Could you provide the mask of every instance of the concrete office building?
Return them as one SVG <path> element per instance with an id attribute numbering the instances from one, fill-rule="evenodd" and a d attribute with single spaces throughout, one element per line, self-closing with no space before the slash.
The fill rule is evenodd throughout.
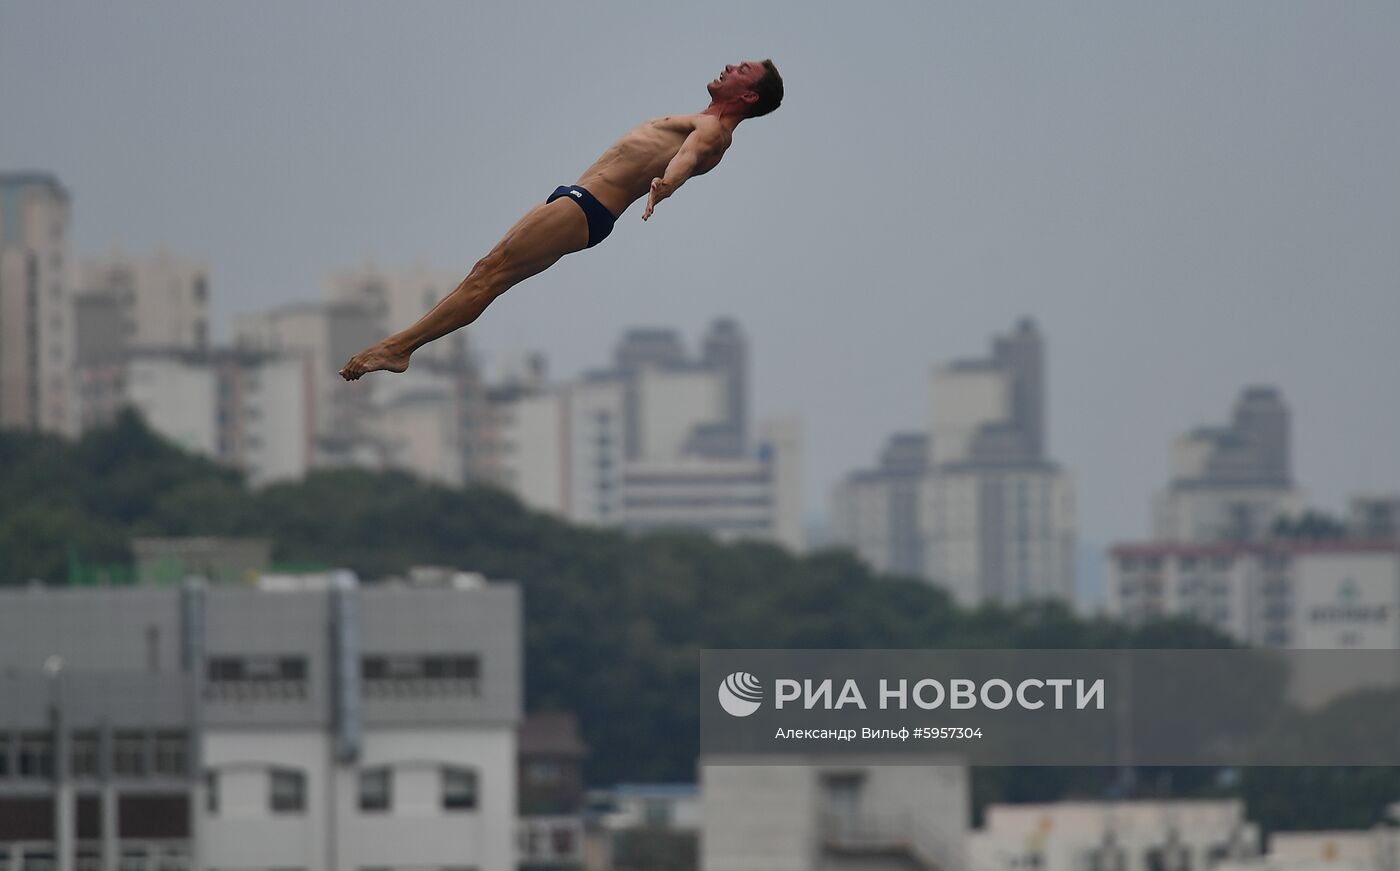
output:
<path id="1" fill-rule="evenodd" d="M 934 370 L 930 380 L 928 429 L 923 433 L 905 433 L 890 439 L 876 469 L 849 474 L 832 492 L 834 540 L 855 549 L 876 571 L 917 575 L 948 589 L 961 603 L 973 605 L 986 601 L 1013 603 L 1037 599 L 1072 599 L 1075 579 L 1075 536 L 1073 486 L 1067 474 L 1046 455 L 1043 339 L 1031 320 L 1022 320 L 1011 333 L 994 337 L 988 357 L 953 361 Z"/>
<path id="2" fill-rule="evenodd" d="M 1153 539 L 1180 542 L 1251 541 L 1267 537 L 1274 523 L 1282 516 L 1299 513 L 1305 501 L 1294 486 L 1291 474 L 1291 441 L 1289 411 L 1276 387 L 1258 386 L 1245 388 L 1235 404 L 1230 425 L 1200 427 L 1176 439 L 1172 453 L 1172 478 L 1167 488 L 1155 498 L 1153 508 Z"/>
<path id="3" fill-rule="evenodd" d="M 265 579 L 261 587 L 205 587 L 66 590 L 32 589 L 0 593 L 0 671 L 28 687 L 9 695 L 0 717 L 0 745 L 10 752 L 0 772 L 0 801 L 10 801 L 0 851 L 50 856 L 60 871 L 73 868 L 76 854 L 91 868 L 173 869 L 293 868 L 320 871 L 379 868 L 492 869 L 513 867 L 516 808 L 515 737 L 521 695 L 520 600 L 516 587 L 461 578 L 437 585 L 359 587 L 346 572 L 319 578 Z"/>
<path id="4" fill-rule="evenodd" d="M 1211 544 L 1155 543 L 1117 545 L 1110 553 L 1107 606 L 1108 614 L 1132 622 L 1167 616 L 1187 616 L 1212 626 L 1240 642 L 1254 645 L 1308 649 L 1358 648 L 1389 649 L 1400 647 L 1400 543 L 1363 541 L 1295 542 L 1277 540 L 1257 543 L 1225 542 Z"/>
<path id="5" fill-rule="evenodd" d="M 860 871 L 950 871 L 967 868 L 966 833 L 970 818 L 967 768 L 950 760 L 945 764 L 898 764 L 867 757 L 819 757 L 780 759 L 744 758 L 702 757 L 702 871 Z"/>
<path id="6" fill-rule="evenodd" d="M 985 825 L 968 836 L 968 867 L 983 871 L 1157 871 L 1161 869 L 1198 869 L 1208 871 L 1225 862 L 1260 855 L 1259 827 L 1245 819 L 1243 801 L 1236 799 L 1218 800 L 1104 801 L 1068 801 L 1042 804 L 990 805 L 984 813 Z"/>
<path id="7" fill-rule="evenodd" d="M 61 657 L 46 658 L 47 670 L 31 666 L 19 672 L 8 661 L 0 671 L 0 826 L 0 868 L 5 870 L 182 869 L 193 867 L 195 724 L 194 693 L 187 673 L 147 673 L 138 667 L 121 673 L 90 671 L 71 673 Z"/>
<path id="8" fill-rule="evenodd" d="M 75 321 L 69 281 L 69 252 L 71 205 L 69 193 L 54 176 L 44 172 L 0 173 L 0 429 L 40 430 L 70 436 L 77 435 L 79 423 L 72 380 L 75 357 Z"/>
<path id="9" fill-rule="evenodd" d="M 93 317 L 80 321 L 78 343 L 82 355 L 87 356 L 91 347 L 101 347 L 117 336 L 126 350 L 162 350 L 207 351 L 210 346 L 209 311 L 210 293 L 207 267 L 201 263 L 178 259 L 163 251 L 151 256 L 132 256 L 113 252 L 104 257 L 82 259 L 78 264 L 75 289 L 82 305 L 92 311 L 103 311 L 103 319 Z"/>

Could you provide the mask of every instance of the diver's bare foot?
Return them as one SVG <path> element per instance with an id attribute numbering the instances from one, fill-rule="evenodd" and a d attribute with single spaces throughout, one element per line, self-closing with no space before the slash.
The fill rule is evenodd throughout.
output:
<path id="1" fill-rule="evenodd" d="M 385 370 L 390 372 L 399 373 L 405 372 L 409 365 L 409 353 L 396 351 L 389 346 L 389 341 L 385 340 L 354 356 L 340 371 L 341 376 L 348 381 L 356 380 L 369 372 Z"/>

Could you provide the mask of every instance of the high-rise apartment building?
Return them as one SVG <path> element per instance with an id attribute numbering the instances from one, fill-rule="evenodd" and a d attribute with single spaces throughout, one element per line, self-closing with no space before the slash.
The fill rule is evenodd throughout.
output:
<path id="1" fill-rule="evenodd" d="M 923 481 L 929 471 L 929 436 L 925 433 L 903 433 L 892 436 L 881 453 L 876 468 L 851 473 L 838 486 L 833 503 L 832 527 L 840 532 L 841 540 L 877 571 L 921 578 L 926 570 L 926 537 L 920 525 L 920 505 Z"/>
<path id="2" fill-rule="evenodd" d="M 314 391 L 311 417 L 314 434 L 313 465 L 401 469 L 449 486 L 488 475 L 483 471 L 489 464 L 482 451 L 488 412 L 478 370 L 468 350 L 464 330 L 424 346 L 415 355 L 408 372 L 347 384 L 337 372 L 354 353 L 413 322 L 456 286 L 458 278 L 421 269 L 391 272 L 368 268 L 332 274 L 326 281 L 327 302 L 296 305 L 240 320 L 237 331 L 239 345 L 301 356 Z"/>
<path id="3" fill-rule="evenodd" d="M 315 405 L 307 382 L 305 362 L 298 357 L 235 349 L 206 352 L 129 352 L 122 365 L 119 398 L 102 403 L 107 408 L 129 406 L 136 409 L 156 432 L 185 449 L 243 469 L 253 485 L 302 478 L 311 465 L 313 453 L 312 411 Z"/>
<path id="4" fill-rule="evenodd" d="M 0 428 L 36 430 L 76 436 L 79 425 L 72 376 L 75 359 L 75 320 L 69 283 L 70 195 L 54 176 L 44 173 L 0 173 Z"/>
<path id="5" fill-rule="evenodd" d="M 359 269 L 339 271 L 328 276 L 325 282 L 326 300 L 333 304 L 350 304 L 367 313 L 373 326 L 374 341 L 400 331 L 409 326 L 456 288 L 464 276 L 421 268 L 388 271 L 380 269 L 371 264 Z M 465 330 L 458 331 L 426 345 L 414 354 L 413 366 L 421 366 L 428 363 L 449 363 L 466 356 L 467 334 Z M 349 358 L 348 354 L 336 363 L 336 370 Z M 357 353 L 362 347 L 349 352 Z"/>
<path id="6" fill-rule="evenodd" d="M 119 339 L 126 350 L 206 351 L 210 346 L 210 287 L 207 267 L 200 263 L 181 260 L 163 251 L 151 256 L 131 256 L 114 252 L 103 257 L 82 259 L 78 264 L 75 292 L 82 305 L 94 313 L 110 306 L 101 318 L 94 316 L 80 320 L 78 338 L 79 357 L 87 358 Z"/>
<path id="7" fill-rule="evenodd" d="M 1013 603 L 1049 599 L 1073 602 L 1075 589 L 1075 539 L 1073 494 L 1068 476 L 1056 466 L 1040 463 L 970 463 L 941 465 L 922 481 L 919 510 L 925 557 L 925 575 L 950 591 L 962 604 L 989 602 Z"/>
<path id="8" fill-rule="evenodd" d="M 748 434 L 746 342 L 733 320 L 712 323 L 697 359 L 688 356 L 679 335 L 671 329 L 632 329 L 624 335 L 615 352 L 612 367 L 564 384 L 546 384 L 541 367 L 490 392 L 491 416 L 483 450 L 490 456 L 483 476 L 511 490 L 530 506 L 563 515 L 577 522 L 615 526 L 634 531 L 680 528 L 704 530 L 726 540 L 743 537 L 773 540 L 798 550 L 805 544 L 800 501 L 800 431 L 795 422 L 765 422 L 756 441 Z"/>
<path id="9" fill-rule="evenodd" d="M 363 437 L 361 426 L 370 407 L 370 390 L 363 389 L 365 385 L 345 382 L 338 374 L 340 368 L 352 356 L 379 338 L 373 318 L 356 303 L 301 303 L 238 319 L 235 327 L 236 343 L 240 348 L 299 357 L 303 362 L 312 393 L 312 417 L 318 453 L 336 454 L 351 450 L 355 441 Z"/>
<path id="10" fill-rule="evenodd" d="M 1199 427 L 1178 438 L 1173 445 L 1172 480 L 1154 501 L 1153 538 L 1159 541 L 1191 542 L 1248 541 L 1265 538 L 1279 517 L 1300 512 L 1304 500 L 1293 484 L 1290 462 L 1290 422 L 1288 409 L 1276 387 L 1256 386 L 1244 389 L 1235 404 L 1230 425 Z"/>
<path id="11" fill-rule="evenodd" d="M 1045 453 L 1044 341 L 1033 323 L 1023 319 L 1010 333 L 994 337 L 988 357 L 957 360 L 936 368 L 930 378 L 928 431 L 895 436 L 884 451 L 877 469 L 853 473 L 837 485 L 833 497 L 833 532 L 837 541 L 853 548 L 878 571 L 920 576 L 943 587 L 965 604 L 1073 598 L 1075 579 L 1075 531 L 1072 481 Z"/>

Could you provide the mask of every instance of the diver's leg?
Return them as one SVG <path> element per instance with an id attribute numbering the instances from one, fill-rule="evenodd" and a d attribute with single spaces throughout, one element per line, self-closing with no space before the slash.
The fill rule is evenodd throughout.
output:
<path id="1" fill-rule="evenodd" d="M 584 211 L 564 197 L 533 208 L 513 226 L 490 252 L 477 263 L 456 289 L 446 296 L 414 324 L 351 358 L 340 373 L 346 380 L 354 380 L 371 371 L 403 372 L 407 369 L 411 354 L 421 346 L 473 322 L 493 300 L 521 281 L 547 269 L 564 255 L 588 247 L 588 226 Z"/>

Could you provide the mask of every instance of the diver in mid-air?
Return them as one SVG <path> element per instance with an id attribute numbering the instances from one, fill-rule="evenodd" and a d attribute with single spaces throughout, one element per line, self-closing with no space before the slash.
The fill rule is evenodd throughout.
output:
<path id="1" fill-rule="evenodd" d="M 733 132 L 742 120 L 767 114 L 780 106 L 784 84 L 771 59 L 729 65 L 707 87 L 712 102 L 699 114 L 665 116 L 644 122 L 617 141 L 571 186 L 557 188 L 546 202 L 529 210 L 475 266 L 457 288 L 411 326 L 354 356 L 339 372 L 348 381 L 373 371 L 405 372 L 412 353 L 421 346 L 473 322 L 493 300 L 518 283 L 550 267 L 564 255 L 596 245 L 610 233 L 617 218 L 637 199 L 649 195 L 642 219 L 649 219 L 657 204 L 668 197 L 689 178 L 713 170 L 731 144 Z"/>

